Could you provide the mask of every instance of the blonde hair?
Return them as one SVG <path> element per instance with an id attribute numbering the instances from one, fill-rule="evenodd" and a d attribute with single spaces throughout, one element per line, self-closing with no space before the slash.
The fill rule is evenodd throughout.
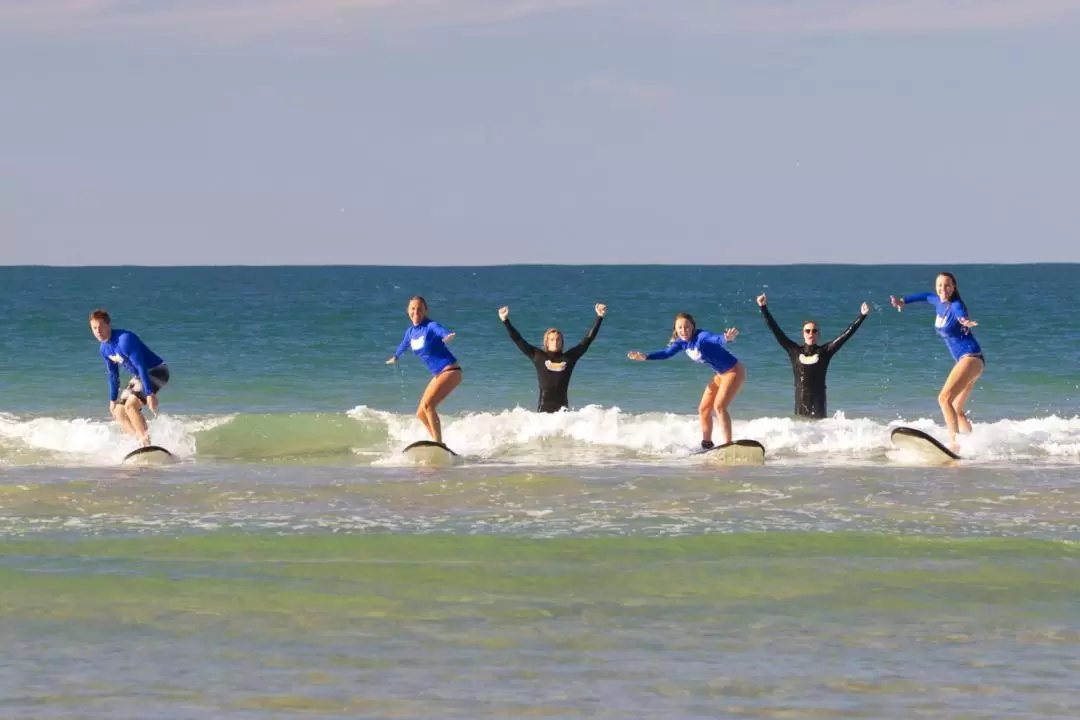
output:
<path id="1" fill-rule="evenodd" d="M 547 348 L 548 340 L 549 336 L 553 335 L 558 336 L 560 340 L 563 340 L 563 333 L 555 328 L 550 328 L 545 331 L 543 338 L 543 344 L 545 349 Z"/>
<path id="2" fill-rule="evenodd" d="M 688 320 L 696 331 L 696 322 L 690 313 L 682 312 L 677 314 L 673 322 L 672 333 L 669 343 L 674 343 L 678 337 L 677 333 L 675 330 L 675 326 L 680 319 Z"/>

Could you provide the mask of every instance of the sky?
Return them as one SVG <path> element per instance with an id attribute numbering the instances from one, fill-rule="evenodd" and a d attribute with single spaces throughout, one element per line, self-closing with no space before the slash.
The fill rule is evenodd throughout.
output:
<path id="1" fill-rule="evenodd" d="M 1080 262 L 1080 0 L 142 0 L 0 0 L 0 264 L 90 265 L 341 264 L 357 265 L 933 263 Z"/>

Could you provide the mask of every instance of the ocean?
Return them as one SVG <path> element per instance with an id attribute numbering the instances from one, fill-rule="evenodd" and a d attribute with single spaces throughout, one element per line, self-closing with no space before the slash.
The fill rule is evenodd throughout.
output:
<path id="1" fill-rule="evenodd" d="M 1074 677 L 1080 668 L 1080 326 L 1072 312 L 1075 265 L 819 266 L 193 267 L 0 268 L 4 362 L 0 441 L 0 718 L 504 717 L 1039 718 L 1080 716 Z M 961 439 L 962 463 L 944 467 L 922 466 L 892 449 L 888 431 L 903 424 L 946 438 L 936 397 L 952 364 L 927 305 L 890 309 L 889 296 L 930 290 L 939 269 L 954 271 L 988 363 L 967 407 L 975 430 Z M 707 330 L 740 329 L 731 349 L 749 370 L 745 387 L 731 407 L 735 437 L 757 439 L 768 449 L 764 467 L 712 467 L 690 454 L 700 440 L 696 407 L 710 373 L 681 355 L 664 362 L 629 362 L 627 351 L 662 349 L 681 310 Z M 142 469 L 119 464 L 136 443 L 109 420 L 106 373 L 86 317 L 96 307 L 108 308 L 115 327 L 134 330 L 171 368 L 151 437 L 181 459 L 175 466 Z M 413 410 L 430 375 L 411 353 L 386 366 L 408 324 L 405 305 L 415 293 L 428 299 L 430 316 L 457 334 L 450 346 L 464 369 L 464 382 L 440 408 L 446 441 L 466 462 L 444 469 L 409 467 L 399 450 L 426 436 Z M 754 302 L 761 292 L 789 337 L 813 319 L 827 340 L 844 330 L 868 301 L 871 315 L 829 365 L 828 419 L 794 419 L 792 371 Z M 535 373 L 497 320 L 500 305 L 531 343 L 554 325 L 573 346 L 591 326 L 597 301 L 609 307 L 598 337 L 573 374 L 569 412 L 537 415 Z"/>

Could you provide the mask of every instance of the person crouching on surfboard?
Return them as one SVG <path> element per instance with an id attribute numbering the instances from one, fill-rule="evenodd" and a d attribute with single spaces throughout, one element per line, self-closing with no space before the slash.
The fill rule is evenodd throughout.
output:
<path id="1" fill-rule="evenodd" d="M 838 336 L 825 344 L 819 344 L 820 328 L 815 321 L 805 321 L 802 328 L 803 342 L 799 344 L 786 336 L 769 311 L 766 293 L 756 299 L 766 323 L 782 348 L 788 353 L 794 375 L 795 389 L 795 415 L 819 419 L 826 417 L 826 374 L 831 359 L 858 329 L 870 311 L 867 302 L 862 303 L 859 316 Z"/>
<path id="2" fill-rule="evenodd" d="M 935 325 L 937 334 L 942 337 L 955 362 L 937 398 L 949 432 L 949 447 L 954 453 L 960 450 L 956 438 L 958 432 L 971 433 L 971 424 L 965 414 L 964 407 L 978 379 L 984 370 L 985 362 L 981 349 L 970 329 L 977 326 L 977 322 L 970 320 L 965 303 L 961 300 L 955 276 L 948 272 L 941 272 L 936 276 L 935 292 L 918 293 L 900 298 L 890 295 L 890 303 L 900 312 L 907 303 L 927 302 L 936 308 Z"/>
<path id="3" fill-rule="evenodd" d="M 723 444 L 731 443 L 732 436 L 732 423 L 727 408 L 745 383 L 746 367 L 724 347 L 737 336 L 738 330 L 734 328 L 727 329 L 722 335 L 698 329 L 692 316 L 687 313 L 679 313 L 675 319 L 670 343 L 666 349 L 646 354 L 636 351 L 628 352 L 628 359 L 640 361 L 668 359 L 683 350 L 694 362 L 708 366 L 716 373 L 705 389 L 699 405 L 699 411 L 702 434 L 702 449 L 714 448 L 712 440 L 714 410 L 720 419 Z"/>
<path id="4" fill-rule="evenodd" d="M 144 404 L 156 415 L 158 410 L 158 393 L 169 381 L 170 375 L 168 367 L 162 359 L 154 353 L 131 331 L 111 328 L 111 317 L 105 309 L 96 309 L 90 313 L 89 321 L 92 334 L 100 343 L 100 351 L 107 367 L 110 396 L 110 413 L 127 433 L 135 436 L 143 447 L 151 445 L 146 421 L 142 414 Z M 133 376 L 123 391 L 119 392 L 119 369 L 122 365 Z"/>
<path id="5" fill-rule="evenodd" d="M 504 324 L 512 340 L 526 357 L 534 363 L 539 385 L 538 412 L 553 413 L 569 406 L 568 391 L 572 372 L 577 362 L 585 353 L 595 338 L 606 313 L 606 305 L 596 303 L 595 310 L 597 317 L 584 339 L 577 346 L 563 352 L 563 334 L 555 328 L 548 329 L 544 335 L 543 349 L 539 349 L 528 343 L 511 323 L 509 319 L 509 309 L 506 305 L 498 310 L 499 318 Z"/>
<path id="6" fill-rule="evenodd" d="M 434 376 L 429 382 L 421 398 L 416 414 L 435 442 L 442 443 L 441 423 L 436 408 L 462 382 L 462 370 L 455 357 L 444 344 L 456 335 L 427 317 L 428 305 L 422 296 L 415 296 L 408 301 L 407 312 L 412 324 L 405 332 L 403 340 L 392 357 L 386 362 L 393 365 L 409 347 L 423 361 Z"/>

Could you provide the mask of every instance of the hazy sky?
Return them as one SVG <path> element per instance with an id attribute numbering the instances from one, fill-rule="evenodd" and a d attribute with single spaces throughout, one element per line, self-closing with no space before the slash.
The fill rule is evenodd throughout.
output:
<path id="1" fill-rule="evenodd" d="M 362 264 L 942 262 L 1080 261 L 1080 0 L 124 0 L 0 0 L 0 233 L 4 264 Z"/>

